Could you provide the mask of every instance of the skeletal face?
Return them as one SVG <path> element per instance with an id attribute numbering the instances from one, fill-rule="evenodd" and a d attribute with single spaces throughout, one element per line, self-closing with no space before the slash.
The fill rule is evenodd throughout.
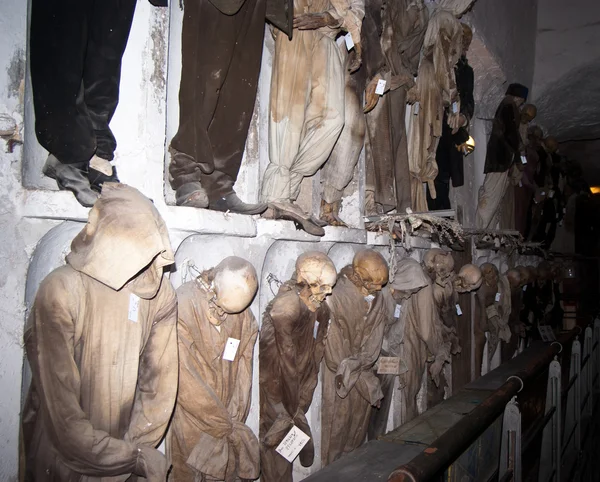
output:
<path id="1" fill-rule="evenodd" d="M 437 281 L 445 280 L 453 273 L 454 263 L 451 253 L 437 248 L 434 248 L 427 251 L 423 259 L 423 263 L 430 276 L 435 277 Z"/>
<path id="2" fill-rule="evenodd" d="M 557 151 L 559 146 L 557 139 L 551 136 L 548 136 L 543 140 L 545 148 L 549 151 L 547 152 L 553 153 Z"/>
<path id="3" fill-rule="evenodd" d="M 481 270 L 485 284 L 488 286 L 493 287 L 497 286 L 499 279 L 499 274 L 498 270 L 494 264 L 490 263 L 485 263 L 481 265 Z"/>
<path id="4" fill-rule="evenodd" d="M 317 308 L 332 291 L 337 279 L 337 273 L 334 264 L 324 253 L 313 251 L 301 254 L 296 262 L 296 275 L 298 284 L 305 284 L 310 289 L 310 295 L 308 301 L 310 305 L 309 308 Z"/>
<path id="5" fill-rule="evenodd" d="M 482 273 L 478 266 L 472 264 L 465 264 L 459 271 L 459 272 L 453 281 L 453 285 L 455 290 L 460 293 L 465 293 L 477 290 L 482 284 Z"/>
<path id="6" fill-rule="evenodd" d="M 372 294 L 380 290 L 388 281 L 389 272 L 387 263 L 381 254 L 373 250 L 364 250 L 357 253 L 354 257 L 352 265 L 355 272 L 361 280 L 363 291 L 367 294 Z"/>
<path id="7" fill-rule="evenodd" d="M 211 288 L 215 295 L 213 301 L 217 308 L 217 314 L 222 315 L 226 313 L 232 314 L 241 312 L 249 306 L 256 293 L 258 285 L 256 272 L 253 266 L 247 261 L 238 257 L 233 256 L 224 259 L 214 268 Z"/>
<path id="8" fill-rule="evenodd" d="M 526 124 L 530 122 L 536 117 L 537 113 L 537 109 L 535 105 L 531 104 L 526 104 L 522 107 L 521 114 L 521 122 L 522 124 Z"/>
<path id="9" fill-rule="evenodd" d="M 521 276 L 519 270 L 515 268 L 511 269 L 510 269 L 506 272 L 506 276 L 508 280 L 510 285 L 513 289 L 521 286 Z"/>

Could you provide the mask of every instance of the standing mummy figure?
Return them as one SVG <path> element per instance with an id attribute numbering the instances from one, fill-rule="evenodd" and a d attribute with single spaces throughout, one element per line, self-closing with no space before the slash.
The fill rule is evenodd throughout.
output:
<path id="1" fill-rule="evenodd" d="M 235 481 L 237 477 L 244 479 L 256 479 L 259 474 L 259 443 L 251 429 L 244 424 L 250 410 L 254 348 L 259 328 L 249 306 L 256 293 L 258 285 L 255 269 L 249 262 L 239 257 L 231 256 L 223 260 L 215 267 L 201 273 L 198 278 L 182 285 L 177 291 L 179 305 L 178 324 L 178 337 L 180 361 L 178 398 L 169 434 L 169 449 L 173 469 L 169 481 L 184 482 L 195 480 L 212 480 Z"/>
<path id="2" fill-rule="evenodd" d="M 93 481 L 119 482 L 140 476 L 151 482 L 165 481 L 168 466 L 165 457 L 155 448 L 163 437 L 172 414 L 177 391 L 178 354 L 177 347 L 177 300 L 170 282 L 163 277 L 163 267 L 173 264 L 174 258 L 166 226 L 152 202 L 136 190 L 123 184 L 107 183 L 91 211 L 86 225 L 73 241 L 65 265 L 51 272 L 41 283 L 30 313 L 24 337 L 28 360 L 32 369 L 32 384 L 23 412 L 23 437 L 26 460 L 25 481 Z"/>
<path id="3" fill-rule="evenodd" d="M 343 268 L 339 274 L 338 281 L 328 302 L 331 309 L 331 320 L 325 348 L 323 381 L 321 457 L 323 465 L 327 465 L 360 446 L 365 441 L 372 406 L 379 406 L 383 395 L 379 381 L 372 369 L 380 354 L 386 320 L 390 314 L 380 289 L 388 282 L 388 265 L 380 254 L 372 250 L 362 250 L 354 256 L 352 264 Z"/>
<path id="4" fill-rule="evenodd" d="M 259 432 L 260 438 L 261 480 L 265 482 L 292 482 L 292 465 L 275 450 L 294 425 L 311 438 L 299 455 L 300 463 L 306 467 L 311 466 L 314 458 L 314 447 L 311 430 L 305 415 L 310 405 L 318 379 L 319 368 L 323 355 L 329 320 L 329 310 L 324 301 L 336 283 L 337 275 L 333 262 L 322 252 L 306 252 L 297 259 L 295 272 L 291 279 L 281 286 L 277 295 L 268 305 L 263 316 L 259 346 L 260 380 L 260 421 Z"/>
<path id="5" fill-rule="evenodd" d="M 342 30 L 351 34 L 358 59 L 360 59 L 360 30 L 364 13 L 364 0 L 296 0 L 294 4 L 294 31 L 291 40 L 281 32 L 276 32 L 271 89 L 269 129 L 269 150 L 270 162 L 264 174 L 261 193 L 263 201 L 269 203 L 270 209 L 265 213 L 266 217 L 293 220 L 310 234 L 322 236 L 324 232 L 321 226 L 295 204 L 304 177 L 314 175 L 328 158 L 344 126 L 345 118 L 345 82 L 344 65 L 335 39 Z"/>

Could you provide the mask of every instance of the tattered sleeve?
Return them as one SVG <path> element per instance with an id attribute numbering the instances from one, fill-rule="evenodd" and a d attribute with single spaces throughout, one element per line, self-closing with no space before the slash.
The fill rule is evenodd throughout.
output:
<path id="1" fill-rule="evenodd" d="M 125 438 L 139 444 L 157 446 L 164 435 L 174 407 L 178 384 L 177 314 L 177 301 L 175 292 L 168 280 L 163 279 L 161 288 L 158 295 L 159 307 L 152 323 L 150 334 L 147 340 L 140 358 L 139 373 L 134 405 L 132 411 L 130 425 Z"/>
<path id="2" fill-rule="evenodd" d="M 79 404 L 81 387 L 80 374 L 74 358 L 74 336 L 77 317 L 77 300 L 85 296 L 81 289 L 81 285 L 71 277 L 55 273 L 47 277 L 40 286 L 30 317 L 30 325 L 25 338 L 29 360 L 33 373 L 33 382 L 41 400 L 41 415 L 44 420 L 44 427 L 62 462 L 72 470 L 85 475 L 96 476 L 114 476 L 130 473 L 135 469 L 138 451 L 135 444 L 111 437 L 107 432 L 95 429 Z"/>
<path id="3" fill-rule="evenodd" d="M 434 356 L 437 362 L 451 362 L 450 347 L 450 343 L 446 343 L 443 339 L 442 322 L 438 315 L 434 301 L 432 286 L 426 286 L 410 297 L 414 312 L 417 315 L 414 327 L 420 339 L 425 343 L 430 354 Z"/>
<path id="4" fill-rule="evenodd" d="M 236 386 L 236 408 L 235 413 L 231 413 L 232 417 L 237 421 L 244 422 L 248 415 L 250 407 L 250 400 L 252 380 L 253 360 L 254 349 L 258 333 L 258 325 L 250 309 L 247 309 L 244 314 L 244 323 L 242 343 L 240 347 L 240 357 L 238 363 L 238 374 Z"/>

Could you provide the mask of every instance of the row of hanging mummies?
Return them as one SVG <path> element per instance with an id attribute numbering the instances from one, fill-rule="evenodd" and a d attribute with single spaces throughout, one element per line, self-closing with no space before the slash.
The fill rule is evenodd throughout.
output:
<path id="1" fill-rule="evenodd" d="M 394 384 L 402 388 L 402 414 L 396 405 L 390 414 L 396 426 L 417 416 L 416 399 L 426 372 L 431 376 L 433 397 L 443 398 L 444 368 L 461 349 L 455 330 L 460 318 L 457 294 L 477 290 L 475 343 L 477 364 L 480 368 L 487 334 L 490 359 L 502 339 L 502 359 L 511 359 L 524 332 L 520 316 L 541 309 L 540 321 L 553 303 L 553 287 L 543 307 L 535 296 L 526 301 L 524 287 L 552 279 L 548 267 L 511 269 L 501 276 L 493 264 L 465 265 L 455 274 L 452 254 L 435 248 L 425 254 L 422 265 L 410 258 L 398 259 L 391 281 L 386 260 L 374 250 L 359 251 L 350 264 L 337 273 L 332 261 L 322 252 L 307 252 L 298 258 L 293 276 L 283 284 L 264 312 L 259 343 L 260 426 L 258 439 L 245 423 L 250 407 L 254 349 L 258 335 L 258 326 L 249 306 L 259 287 L 254 267 L 246 260 L 231 256 L 174 291 L 162 270 L 175 262 L 166 227 L 151 201 L 126 184 L 107 183 L 83 230 L 75 237 L 65 264 L 48 275 L 40 285 L 25 331 L 25 343 L 33 379 L 22 417 L 27 481 L 124 480 L 132 474 L 163 482 L 172 462 L 171 481 L 260 479 L 267 481 L 291 481 L 292 465 L 276 449 L 294 426 L 310 438 L 299 454 L 301 464 L 311 466 L 315 454 L 306 414 L 322 371 L 321 458 L 325 466 L 356 447 L 386 430 Z M 167 432 L 167 457 L 154 449 Z"/>

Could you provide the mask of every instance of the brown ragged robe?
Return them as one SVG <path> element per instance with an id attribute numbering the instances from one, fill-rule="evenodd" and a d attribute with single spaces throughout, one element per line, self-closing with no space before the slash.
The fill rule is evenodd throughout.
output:
<path id="1" fill-rule="evenodd" d="M 256 479 L 259 475 L 259 450 L 257 438 L 245 423 L 250 408 L 251 396 L 253 354 L 259 326 L 249 308 L 238 314 L 228 314 L 218 329 L 209 322 L 209 309 L 207 293 L 197 281 L 191 281 L 178 288 L 179 313 L 178 330 L 180 362 L 179 372 L 180 382 L 177 402 L 169 435 L 169 452 L 173 466 L 170 480 L 176 482 L 215 480 L 235 481 L 237 476 L 244 479 Z M 223 360 L 223 354 L 228 338 L 241 340 L 233 361 Z"/>
<path id="2" fill-rule="evenodd" d="M 73 241 L 66 265 L 56 269 L 46 277 L 39 288 L 29 317 L 24 339 L 33 379 L 23 415 L 24 446 L 26 455 L 26 480 L 72 482 L 99 481 L 123 481 L 129 478 L 138 463 L 138 445 L 156 446 L 163 438 L 176 398 L 178 361 L 176 328 L 177 306 L 175 293 L 170 283 L 162 275 L 162 267 L 174 261 L 165 224 L 151 202 L 134 189 L 122 184 L 104 183 L 102 195 L 90 212 L 88 223 Z M 136 316 L 132 311 L 131 300 L 140 297 Z"/>
<path id="3" fill-rule="evenodd" d="M 313 394 L 318 380 L 318 372 L 324 349 L 329 319 L 329 309 L 324 302 L 316 312 L 311 312 L 298 295 L 298 286 L 291 280 L 282 285 L 277 295 L 266 308 L 262 322 L 259 345 L 260 390 L 260 429 L 261 482 L 292 482 L 292 465 L 274 450 L 294 425 L 312 438 L 312 434 L 305 415 L 312 401 Z M 314 446 L 311 439 L 299 454 L 302 466 L 311 466 L 314 456 Z"/>
<path id="4" fill-rule="evenodd" d="M 379 382 L 372 368 L 380 354 L 386 321 L 386 317 L 390 315 L 381 292 L 375 294 L 370 306 L 363 295 L 348 277 L 352 272 L 352 266 L 347 266 L 340 273 L 332 294 L 327 302 L 331 310 L 331 320 L 326 342 L 323 371 L 322 422 L 321 456 L 323 466 L 328 465 L 343 455 L 357 448 L 365 441 L 372 406 L 377 404 L 383 397 Z"/>

